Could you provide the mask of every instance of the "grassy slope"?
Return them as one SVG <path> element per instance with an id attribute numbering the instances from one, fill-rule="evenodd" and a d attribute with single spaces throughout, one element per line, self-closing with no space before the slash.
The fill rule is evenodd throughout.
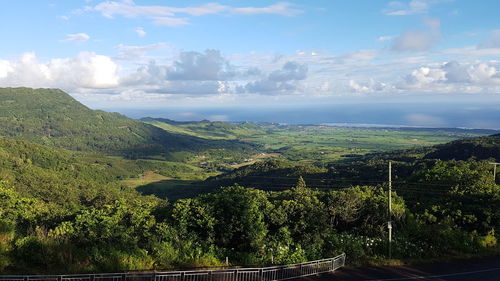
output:
<path id="1" fill-rule="evenodd" d="M 247 123 L 235 124 L 224 122 L 211 122 L 206 120 L 198 122 L 178 122 L 167 119 L 157 118 L 143 118 L 141 121 L 158 127 L 170 132 L 180 133 L 203 138 L 210 139 L 239 140 L 245 137 L 252 137 L 264 135 L 268 132 L 262 127 L 252 123 Z"/>
<path id="2" fill-rule="evenodd" d="M 131 189 L 122 189 L 126 186 L 133 188 L 154 182 L 167 180 L 178 181 L 197 179 L 202 180 L 212 174 L 207 174 L 200 168 L 185 163 L 151 160 L 129 160 L 114 156 L 107 156 L 100 153 L 86 152 L 76 152 L 4 137 L 0 137 L 0 180 L 6 180 L 14 185 L 18 191 L 25 195 L 50 201 L 55 200 L 62 204 L 70 203 L 77 206 L 82 198 L 91 197 L 97 194 L 114 194 L 123 190 L 133 193 Z"/>
<path id="3" fill-rule="evenodd" d="M 97 151 L 134 158 L 156 156 L 160 159 L 169 158 L 172 152 L 187 151 L 195 153 L 209 149 L 233 149 L 237 151 L 242 151 L 253 148 L 248 145 L 233 141 L 218 141 L 202 139 L 192 136 L 168 132 L 159 128 L 126 117 L 120 114 L 89 109 L 59 89 L 0 88 L 0 135 L 73 150 L 86 151 Z"/>

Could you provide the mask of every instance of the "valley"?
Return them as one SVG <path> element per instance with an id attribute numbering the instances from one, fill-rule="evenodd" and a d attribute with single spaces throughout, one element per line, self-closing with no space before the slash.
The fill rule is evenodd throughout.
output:
<path id="1" fill-rule="evenodd" d="M 101 272 L 222 266 L 226 257 L 235 265 L 263 265 L 293 263 L 346 253 L 354 265 L 400 263 L 431 258 L 498 254 L 498 235 L 500 192 L 497 178 L 492 177 L 492 162 L 500 161 L 500 134 L 493 130 L 442 128 L 379 128 L 215 122 L 208 121 L 186 122 L 148 118 L 135 120 L 119 114 L 92 110 L 82 105 L 62 91 L 53 89 L 5 88 L 0 90 L 0 273 L 40 273 Z M 393 186 L 391 219 L 397 235 L 392 244 L 392 254 L 387 257 L 387 179 L 388 161 L 392 162 Z"/>

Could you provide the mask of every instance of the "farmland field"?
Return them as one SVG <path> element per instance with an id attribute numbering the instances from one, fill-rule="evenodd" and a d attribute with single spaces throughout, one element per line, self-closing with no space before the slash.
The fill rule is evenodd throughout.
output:
<path id="1" fill-rule="evenodd" d="M 172 200 L 193 196 L 200 193 L 211 191 L 203 180 L 209 177 L 231 171 L 266 159 L 277 158 L 298 163 L 311 164 L 322 167 L 334 162 L 345 161 L 353 157 L 375 152 L 382 152 L 428 146 L 444 143 L 458 139 L 488 135 L 498 133 L 494 130 L 474 130 L 450 128 L 383 128 L 351 127 L 316 125 L 290 125 L 212 122 L 207 121 L 195 122 L 177 122 L 169 120 L 145 119 L 144 121 L 173 133 L 180 133 L 202 138 L 215 139 L 236 140 L 258 145 L 262 152 L 242 157 L 237 162 L 233 154 L 231 158 L 226 156 L 229 151 L 223 150 L 213 150 L 198 154 L 186 160 L 186 164 L 199 168 L 199 172 L 190 176 L 174 179 L 165 179 L 151 180 L 144 182 L 141 178 L 126 182 L 130 186 L 135 187 L 144 194 L 152 194 Z"/>

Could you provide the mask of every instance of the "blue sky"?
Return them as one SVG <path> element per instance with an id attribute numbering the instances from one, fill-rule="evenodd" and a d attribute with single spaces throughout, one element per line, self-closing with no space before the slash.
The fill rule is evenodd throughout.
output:
<path id="1" fill-rule="evenodd" d="M 394 104 L 407 108 L 409 124 L 420 125 L 452 124 L 434 121 L 442 118 L 419 108 L 429 104 L 446 106 L 458 103 L 480 109 L 484 103 L 492 111 L 491 105 L 500 105 L 500 0 L 413 0 L 391 1 L 370 0 L 358 1 L 317 0 L 313 1 L 159 1 L 119 0 L 53 1 L 29 0 L 4 2 L 0 11 L 0 37 L 0 87 L 24 86 L 61 88 L 91 107 L 126 112 L 133 109 L 142 112 L 177 112 L 181 109 L 188 113 L 220 110 L 215 119 L 230 120 L 237 118 L 223 113 L 227 110 L 257 108 L 264 110 L 301 108 L 313 110 L 319 106 L 348 104 L 354 106 L 359 102 L 377 109 L 382 104 Z M 410 122 L 411 116 L 420 116 L 420 121 Z M 208 117 L 198 114 L 196 118 Z"/>

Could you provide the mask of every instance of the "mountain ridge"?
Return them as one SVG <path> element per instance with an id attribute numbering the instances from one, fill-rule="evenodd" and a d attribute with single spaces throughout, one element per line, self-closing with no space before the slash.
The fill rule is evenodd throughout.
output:
<path id="1" fill-rule="evenodd" d="M 168 159 L 170 153 L 178 151 L 185 151 L 196 152 L 212 148 L 251 149 L 255 146 L 235 141 L 228 141 L 208 140 L 198 137 L 169 132 L 148 124 L 127 117 L 118 113 L 111 113 L 99 110 L 93 110 L 80 103 L 68 94 L 58 89 L 0 88 L 0 135 L 13 138 L 26 140 L 42 144 L 79 151 L 96 151 L 133 158 L 149 157 L 153 156 Z"/>

